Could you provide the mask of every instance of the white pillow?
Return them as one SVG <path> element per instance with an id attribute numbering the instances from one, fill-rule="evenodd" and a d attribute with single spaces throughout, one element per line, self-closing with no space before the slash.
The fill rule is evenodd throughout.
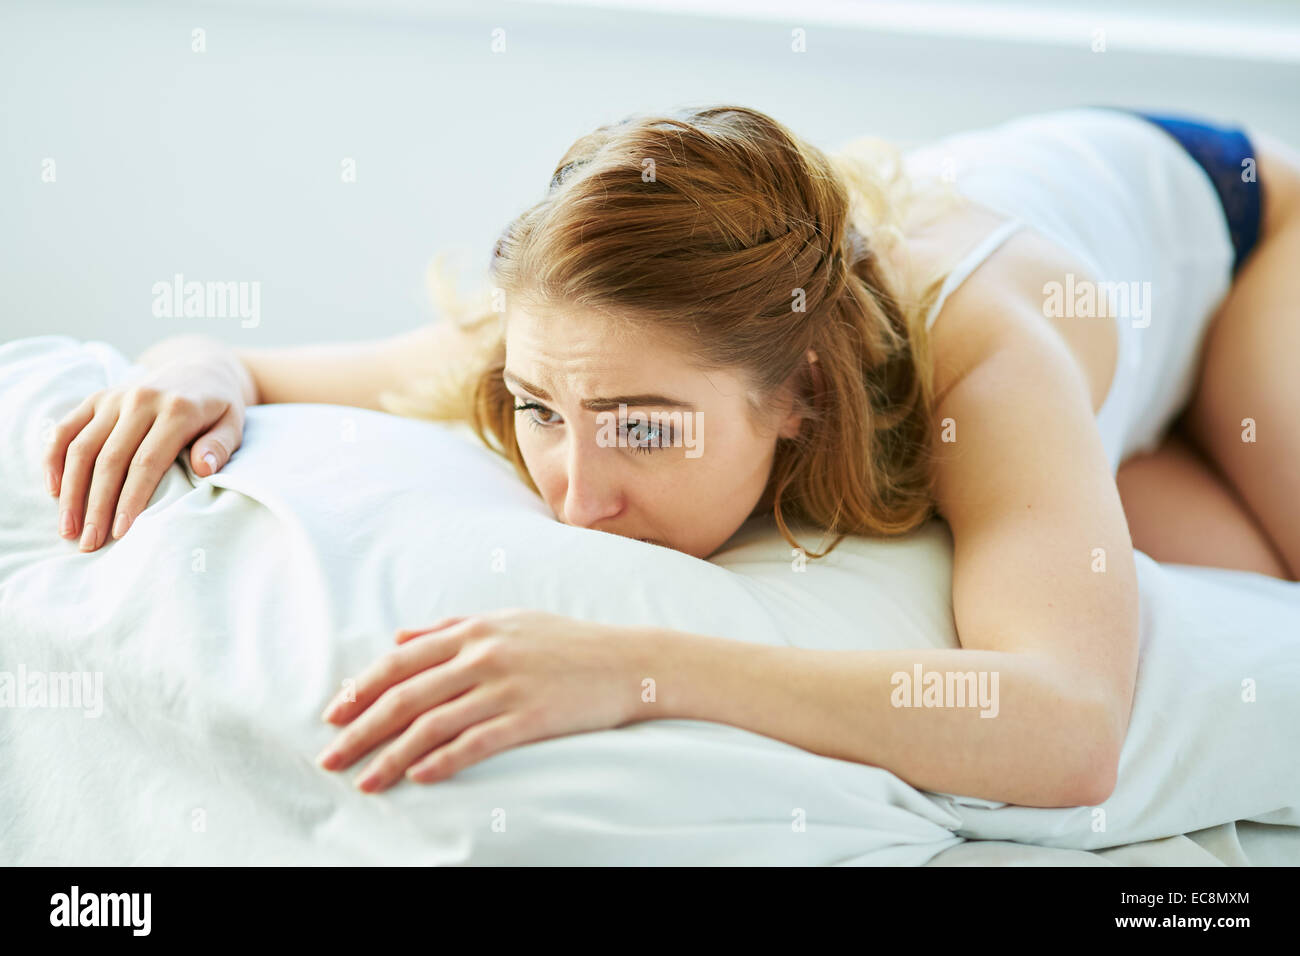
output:
<path id="1" fill-rule="evenodd" d="M 886 770 L 820 756 L 728 725 L 672 720 L 559 738 L 506 751 L 431 787 L 402 782 L 380 797 L 356 793 L 345 776 L 317 770 L 312 758 L 335 733 L 316 716 L 335 687 L 391 646 L 393 631 L 456 614 L 509 606 L 533 607 L 612 624 L 650 624 L 762 643 L 818 648 L 956 647 L 950 600 L 951 538 L 938 520 L 902 540 L 848 539 L 830 556 L 796 573 L 789 546 L 767 520 L 751 522 L 710 562 L 628 539 L 560 525 L 500 458 L 447 427 L 334 405 L 281 405 L 250 408 L 244 446 L 216 477 L 198 478 L 182 455 L 127 536 L 88 556 L 55 534 L 55 506 L 42 489 L 39 466 L 43 430 L 87 393 L 123 376 L 129 363 L 111 347 L 49 335 L 0 346 L 0 541 L 0 652 L 31 670 L 104 672 L 102 717 L 52 710 L 14 712 L 21 732 L 0 735 L 0 794 L 0 856 L 25 863 L 212 862 L 922 863 L 967 836 L 1090 849 L 1171 835 L 1238 819 L 1300 824 L 1294 728 L 1300 725 L 1300 587 L 1245 573 L 1159 566 L 1139 554 L 1143 603 L 1143 658 L 1134 717 L 1102 829 L 1090 808 L 1044 810 L 916 791 Z M 1238 703 L 1246 676 L 1259 682 L 1258 703 Z"/>

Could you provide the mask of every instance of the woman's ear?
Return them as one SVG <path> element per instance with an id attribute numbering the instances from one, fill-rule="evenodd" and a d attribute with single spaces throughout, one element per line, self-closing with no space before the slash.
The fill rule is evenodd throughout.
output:
<path id="1" fill-rule="evenodd" d="M 816 352 L 810 348 L 806 354 L 807 365 L 806 370 L 812 385 L 811 399 L 816 402 L 824 387 L 824 379 Z M 798 435 L 804 418 L 797 404 L 793 404 L 791 410 L 782 423 L 779 430 L 779 436 L 783 438 L 793 438 Z M 805 372 L 805 368 L 800 368 L 787 381 L 788 394 L 794 394 L 794 390 L 798 389 L 800 380 Z"/>

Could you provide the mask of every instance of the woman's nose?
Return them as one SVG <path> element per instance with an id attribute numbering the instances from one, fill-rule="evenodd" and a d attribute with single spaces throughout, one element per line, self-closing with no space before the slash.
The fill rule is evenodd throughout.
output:
<path id="1" fill-rule="evenodd" d="M 564 501 L 564 519 L 566 523 L 580 527 L 594 527 L 617 516 L 623 509 L 623 496 L 618 484 L 616 464 L 608 449 L 599 448 L 589 435 L 587 440 L 574 439 L 568 455 Z"/>

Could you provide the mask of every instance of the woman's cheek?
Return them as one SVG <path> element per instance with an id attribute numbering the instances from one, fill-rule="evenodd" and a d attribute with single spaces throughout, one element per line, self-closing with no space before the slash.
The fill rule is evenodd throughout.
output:
<path id="1" fill-rule="evenodd" d="M 538 490 L 549 505 L 554 501 L 554 487 L 555 481 L 554 470 L 547 465 L 546 456 L 537 449 L 535 436 L 525 434 L 521 432 L 516 435 L 516 440 L 524 465 Z"/>

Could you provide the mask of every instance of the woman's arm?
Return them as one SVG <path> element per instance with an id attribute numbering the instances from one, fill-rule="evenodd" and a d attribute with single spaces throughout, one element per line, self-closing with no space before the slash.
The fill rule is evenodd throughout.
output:
<path id="1" fill-rule="evenodd" d="M 246 406 L 272 402 L 324 402 L 380 409 L 379 396 L 447 367 L 444 363 L 469 361 L 476 339 L 451 323 L 437 323 L 405 334 L 373 342 L 238 351 L 209 336 L 191 334 L 167 338 L 141 353 L 126 380 L 93 392 L 59 421 L 45 451 L 44 468 L 48 493 L 59 499 L 58 531 L 63 538 L 81 537 L 82 550 L 93 551 L 111 538 L 120 538 L 146 507 L 164 473 L 188 444 L 195 474 L 209 476 L 221 468 L 241 444 Z"/>
<path id="2" fill-rule="evenodd" d="M 642 627 L 618 627 L 536 611 L 507 609 L 445 619 L 420 630 L 397 632 L 397 647 L 376 661 L 328 705 L 322 717 L 341 731 L 319 758 L 323 769 L 342 770 L 383 744 L 356 781 L 364 791 L 380 791 L 405 776 L 424 783 L 444 779 L 500 751 L 532 741 L 654 719 L 691 718 L 731 724 L 841 759 L 881 765 L 918 787 L 1042 806 L 1100 803 L 1109 789 L 1102 756 L 1090 751 L 1097 714 L 1083 706 L 1073 708 L 1076 686 L 1039 657 L 1017 653 L 953 650 L 840 652 L 779 648 Z M 1001 678 L 976 708 L 895 708 L 894 674 L 922 670 L 997 671 Z M 1076 734 L 1062 748 L 1046 729 L 1073 717 Z M 654 702 L 647 702 L 645 679 L 655 680 Z"/>
<path id="3" fill-rule="evenodd" d="M 437 321 L 403 334 L 371 341 L 316 344 L 291 347 L 237 350 L 235 354 L 256 382 L 259 403 L 306 402 L 330 403 L 380 410 L 379 395 L 436 374 L 440 370 L 471 360 L 474 338 L 448 321 Z"/>
<path id="4" fill-rule="evenodd" d="M 1138 655 L 1138 591 L 1132 545 L 1115 484 L 1095 425 L 1089 387 L 1063 342 L 1041 316 L 991 287 L 975 283 L 958 291 L 968 302 L 990 303 L 948 313 L 934 346 L 959 372 L 938 406 L 938 420 L 951 419 L 957 441 L 939 446 L 936 497 L 954 535 L 953 608 L 961 650 L 831 652 L 765 647 L 659 631 L 648 635 L 641 664 L 656 681 L 659 703 L 642 707 L 642 716 L 706 719 L 740 726 L 817 752 L 885 767 L 919 788 L 1038 806 L 1096 804 L 1112 792 L 1130 713 Z M 997 716 L 982 719 L 979 707 L 894 707 L 891 675 L 914 671 L 998 673 Z"/>
<path id="5" fill-rule="evenodd" d="M 633 635 L 627 645 L 641 677 L 655 680 L 655 702 L 642 702 L 633 720 L 692 719 L 726 723 L 824 755 L 885 768 L 918 789 L 1045 807 L 1095 805 L 1105 800 L 1115 785 L 1112 750 L 1098 730 L 1110 718 L 1099 701 L 1088 699 L 1065 671 L 1041 656 L 1011 652 L 951 649 L 835 651 L 766 646 L 659 629 L 647 629 Z M 970 675 L 965 707 L 897 706 L 895 701 L 911 703 L 917 667 L 921 674 Z M 998 676 L 984 686 L 992 693 L 981 699 L 979 673 Z"/>
<path id="6" fill-rule="evenodd" d="M 450 364 L 470 361 L 474 344 L 472 337 L 449 322 L 438 321 L 411 331 L 377 340 L 238 350 L 205 335 L 187 335 L 165 339 L 141 354 L 136 363 L 150 368 L 176 361 L 199 360 L 225 365 L 237 380 L 246 405 L 296 402 L 337 404 L 380 410 L 379 395 L 438 372 Z"/>

